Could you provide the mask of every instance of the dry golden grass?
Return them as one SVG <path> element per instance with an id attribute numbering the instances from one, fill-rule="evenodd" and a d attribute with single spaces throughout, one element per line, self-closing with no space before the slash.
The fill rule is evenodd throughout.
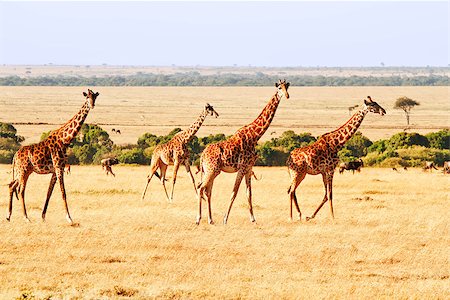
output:
<path id="1" fill-rule="evenodd" d="M 112 140 L 119 144 L 137 142 L 137 138 L 146 132 L 162 135 L 166 134 L 176 127 L 186 128 L 197 118 L 206 102 L 212 104 L 221 116 L 217 119 L 208 118 L 197 135 L 201 136 L 219 133 L 232 134 L 239 128 L 255 119 L 274 92 L 274 87 L 95 87 L 94 90 L 100 92 L 95 109 L 91 111 L 86 122 L 98 124 L 110 133 Z M 348 107 L 361 103 L 368 94 L 387 110 L 387 115 L 383 116 L 368 115 L 361 126 L 362 133 L 373 140 L 389 137 L 405 128 L 405 118 L 402 111 L 393 109 L 394 102 L 399 97 L 405 95 L 422 103 L 412 111 L 410 131 L 415 131 L 422 134 L 450 127 L 450 120 L 447 115 L 450 108 L 449 87 L 291 87 L 289 91 L 291 96 L 289 100 L 283 100 L 269 129 L 261 140 L 266 140 L 280 135 L 283 131 L 309 132 L 317 136 L 337 128 L 349 119 Z M 0 87 L 0 121 L 14 123 L 20 135 L 26 136 L 25 144 L 39 141 L 42 132 L 54 129 L 67 121 L 76 113 L 83 103 L 82 93 L 86 87 Z M 122 135 L 111 133 L 112 128 L 121 129 Z"/>
<path id="2" fill-rule="evenodd" d="M 50 205 L 46 223 L 41 222 L 40 216 L 50 176 L 32 174 L 27 191 L 27 205 L 32 223 L 24 223 L 19 203 L 16 199 L 11 222 L 0 221 L 0 298 L 35 296 L 39 298 L 87 298 L 124 297 L 170 299 L 187 298 L 277 298 L 364 298 L 450 298 L 449 247 L 450 243 L 448 210 L 450 178 L 439 172 L 427 173 L 414 169 L 398 173 L 387 169 L 364 168 L 360 174 L 336 174 L 334 188 L 335 221 L 330 220 L 328 204 L 311 222 L 289 222 L 287 187 L 289 183 L 286 168 L 255 168 L 255 173 L 263 178 L 253 184 L 256 224 L 250 223 L 243 185 L 233 207 L 228 225 L 222 225 L 221 220 L 227 206 L 235 174 L 222 174 L 216 179 L 213 194 L 213 216 L 217 225 L 208 225 L 204 218 L 199 226 L 195 225 L 197 202 L 190 180 L 184 171 L 180 172 L 173 205 L 167 203 L 161 186 L 156 180 L 150 184 L 150 192 L 144 201 L 139 200 L 149 167 L 115 166 L 116 177 L 107 177 L 99 166 L 73 166 L 71 175 L 66 176 L 69 206 L 74 219 L 80 225 L 72 227 L 66 224 L 60 193 L 56 186 Z M 300 206 L 305 216 L 311 214 L 323 197 L 321 176 L 308 176 L 298 190 Z M 10 181 L 9 167 L 2 165 L 0 169 L 0 182 Z M 7 212 L 7 187 L 4 185 L 0 211 Z"/>

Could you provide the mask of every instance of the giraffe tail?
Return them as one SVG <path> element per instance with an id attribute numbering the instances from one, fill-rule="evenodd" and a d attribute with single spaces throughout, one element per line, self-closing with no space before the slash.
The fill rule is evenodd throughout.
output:
<path id="1" fill-rule="evenodd" d="M 197 184 L 197 188 L 198 190 L 201 186 L 203 182 L 203 175 L 204 171 L 202 163 L 202 156 L 200 156 L 198 169 L 196 173 L 196 175 L 199 171 L 200 173 L 200 181 L 198 185 Z"/>
<path id="2" fill-rule="evenodd" d="M 161 177 L 158 172 L 155 172 L 154 175 L 159 179 L 161 179 Z M 164 181 L 169 181 L 166 179 L 164 179 Z"/>
<path id="3" fill-rule="evenodd" d="M 10 194 L 12 198 L 12 193 L 14 193 L 16 197 L 17 200 L 19 200 L 17 188 L 18 184 L 18 182 L 15 178 L 15 174 L 14 174 L 16 159 L 16 155 L 14 155 L 12 165 L 12 180 L 8 185 L 10 190 Z"/>

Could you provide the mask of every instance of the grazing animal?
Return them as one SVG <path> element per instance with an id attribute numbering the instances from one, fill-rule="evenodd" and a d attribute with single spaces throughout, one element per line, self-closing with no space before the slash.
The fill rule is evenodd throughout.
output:
<path id="1" fill-rule="evenodd" d="M 49 201 L 55 184 L 57 180 L 59 181 L 62 197 L 65 206 L 67 222 L 73 224 L 68 208 L 64 183 L 64 168 L 67 161 L 66 151 L 72 141 L 80 130 L 90 110 L 94 108 L 96 99 L 100 94 L 88 89 L 88 93 L 82 93 L 86 97 L 86 101 L 79 112 L 60 128 L 50 133 L 48 137 L 39 143 L 21 147 L 14 156 L 13 161 L 13 179 L 9 184 L 9 212 L 7 218 L 9 222 L 12 211 L 12 201 L 14 192 L 20 199 L 23 207 L 24 218 L 29 222 L 25 204 L 25 190 L 28 178 L 34 172 L 38 174 L 52 174 L 45 203 L 42 214 L 42 219 L 45 220 L 46 213 Z"/>
<path id="2" fill-rule="evenodd" d="M 151 162 L 150 173 L 147 177 L 147 182 L 142 195 L 142 199 L 144 199 L 146 191 L 152 177 L 159 168 L 161 172 L 160 178 L 167 198 L 170 203 L 173 199 L 174 188 L 179 167 L 184 164 L 186 170 L 189 174 L 193 183 L 195 192 L 197 193 L 195 180 L 190 169 L 190 164 L 189 160 L 190 154 L 187 145 L 192 139 L 201 126 L 208 115 L 214 116 L 217 118 L 219 115 L 210 104 L 206 104 L 203 111 L 194 123 L 187 129 L 178 133 L 167 143 L 156 146 L 153 152 Z M 165 177 L 167 168 L 169 164 L 174 164 L 172 183 L 172 187 L 170 199 L 169 198 L 165 184 Z"/>
<path id="3" fill-rule="evenodd" d="M 408 171 L 408 168 L 405 166 L 402 168 L 406 171 Z"/>
<path id="4" fill-rule="evenodd" d="M 115 134 L 116 130 L 115 128 L 114 128 L 112 128 L 112 132 L 114 132 Z"/>
<path id="5" fill-rule="evenodd" d="M 339 166 L 339 172 L 341 175 L 344 171 L 345 170 L 351 170 L 353 173 L 354 175 L 355 169 L 358 173 L 364 165 L 362 160 L 360 159 L 356 161 L 354 161 L 341 163 Z"/>
<path id="6" fill-rule="evenodd" d="M 112 166 L 118 164 L 119 162 L 117 158 L 104 158 L 106 159 L 102 159 L 101 162 L 102 170 L 103 168 L 106 172 L 106 176 L 107 175 L 110 173 L 115 177 L 115 175 L 112 170 Z"/>
<path id="7" fill-rule="evenodd" d="M 443 167 L 443 173 L 446 174 L 450 174 L 450 161 L 445 161 Z"/>
<path id="8" fill-rule="evenodd" d="M 287 163 L 288 168 L 291 179 L 291 183 L 288 192 L 290 199 L 290 216 L 292 220 L 292 203 L 294 202 L 299 215 L 299 219 L 301 219 L 301 213 L 299 208 L 295 191 L 307 174 L 314 175 L 322 174 L 325 191 L 325 195 L 321 203 L 311 217 L 307 217 L 306 220 L 313 219 L 325 202 L 330 201 L 331 216 L 334 218 L 332 199 L 332 190 L 334 171 L 339 162 L 338 152 L 355 133 L 361 124 L 368 112 L 382 115 L 386 114 L 385 110 L 368 96 L 364 103 L 363 108 L 357 112 L 343 125 L 339 128 L 323 135 L 314 143 L 305 147 L 294 149 L 288 158 Z"/>
<path id="9" fill-rule="evenodd" d="M 121 132 L 118 128 L 116 131 L 117 134 L 121 134 Z"/>
<path id="10" fill-rule="evenodd" d="M 392 170 L 398 172 L 400 172 L 396 169 L 398 168 L 393 167 Z"/>
<path id="11" fill-rule="evenodd" d="M 435 165 L 434 162 L 430 161 L 426 161 L 424 166 L 423 169 L 425 171 L 431 170 L 429 171 L 432 172 L 432 169 L 438 170 Z"/>
<path id="12" fill-rule="evenodd" d="M 232 173 L 237 172 L 237 174 L 228 209 L 222 222 L 226 224 L 232 206 L 243 178 L 245 177 L 251 222 L 255 222 L 252 206 L 252 195 L 251 184 L 252 168 L 257 158 L 256 147 L 258 141 L 268 128 L 274 118 L 278 105 L 283 97 L 289 98 L 288 90 L 289 84 L 285 80 L 281 81 L 275 83 L 276 91 L 268 103 L 258 117 L 251 123 L 241 128 L 232 136 L 224 141 L 208 145 L 201 154 L 200 161 L 201 177 L 202 179 L 199 185 L 198 201 L 199 205 L 196 223 L 198 225 L 201 219 L 201 208 L 202 200 L 206 196 L 208 207 L 208 220 L 209 224 L 213 224 L 211 213 L 211 201 L 212 189 L 215 178 L 222 172 Z"/>

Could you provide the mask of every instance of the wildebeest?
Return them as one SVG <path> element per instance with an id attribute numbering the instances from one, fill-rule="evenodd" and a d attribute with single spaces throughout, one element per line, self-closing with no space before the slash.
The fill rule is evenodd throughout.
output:
<path id="1" fill-rule="evenodd" d="M 438 170 L 435 165 L 434 162 L 430 161 L 426 161 L 425 164 L 425 166 L 423 168 L 424 171 L 430 170 L 431 173 L 432 171 L 432 169 Z"/>
<path id="2" fill-rule="evenodd" d="M 359 172 L 364 165 L 363 166 L 363 162 L 360 158 L 359 160 L 355 161 L 341 163 L 339 166 L 339 172 L 341 175 L 344 171 L 345 170 L 351 170 L 353 173 L 354 175 L 355 170 Z"/>
<path id="3" fill-rule="evenodd" d="M 106 174 L 107 176 L 110 172 L 115 178 L 115 175 L 112 170 L 112 167 L 110 166 L 118 164 L 119 162 L 117 158 L 106 158 L 101 160 L 102 170 L 103 168 L 106 172 Z"/>

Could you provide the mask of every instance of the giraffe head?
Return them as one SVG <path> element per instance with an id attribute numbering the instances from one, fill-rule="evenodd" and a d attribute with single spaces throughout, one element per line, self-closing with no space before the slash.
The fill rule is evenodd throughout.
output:
<path id="1" fill-rule="evenodd" d="M 368 111 L 373 113 L 382 115 L 386 114 L 386 112 L 379 104 L 372 100 L 370 96 L 367 96 L 367 99 L 364 100 L 365 107 Z"/>
<path id="2" fill-rule="evenodd" d="M 94 93 L 92 90 L 88 89 L 88 93 L 84 92 L 83 93 L 83 94 L 86 98 L 90 108 L 94 108 L 96 99 L 99 95 L 99 93 Z"/>
<path id="3" fill-rule="evenodd" d="M 289 99 L 289 96 L 288 89 L 290 85 L 290 83 L 285 80 L 278 80 L 280 81 L 275 83 L 275 87 L 277 88 L 277 92 L 278 96 L 280 99 L 284 96 L 287 98 L 285 99 Z"/>
<path id="4" fill-rule="evenodd" d="M 206 103 L 205 107 L 205 111 L 207 114 L 208 115 L 215 116 L 217 118 L 219 115 L 209 103 Z"/>

